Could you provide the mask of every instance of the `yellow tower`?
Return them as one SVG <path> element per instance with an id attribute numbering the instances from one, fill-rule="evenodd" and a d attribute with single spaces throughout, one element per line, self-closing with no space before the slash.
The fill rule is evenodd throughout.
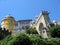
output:
<path id="1" fill-rule="evenodd" d="M 14 28 L 15 20 L 12 16 L 9 15 L 7 16 L 2 19 L 1 27 L 4 28 L 5 28 L 13 33 L 14 32 Z"/>

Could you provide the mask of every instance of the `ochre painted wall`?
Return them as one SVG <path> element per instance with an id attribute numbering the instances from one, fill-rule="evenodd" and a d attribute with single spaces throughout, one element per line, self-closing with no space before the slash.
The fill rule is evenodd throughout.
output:
<path id="1" fill-rule="evenodd" d="M 7 30 L 12 31 L 12 34 L 14 32 L 14 28 L 15 20 L 12 18 L 7 18 L 3 20 L 2 21 L 1 27 L 4 28 L 9 29 Z"/>

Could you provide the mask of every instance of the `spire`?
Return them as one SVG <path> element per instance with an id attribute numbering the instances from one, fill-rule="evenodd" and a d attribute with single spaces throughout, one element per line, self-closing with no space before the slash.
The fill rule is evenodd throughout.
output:
<path id="1" fill-rule="evenodd" d="M 6 15 L 6 17 L 12 17 L 11 14 L 7 14 L 9 15 Z"/>

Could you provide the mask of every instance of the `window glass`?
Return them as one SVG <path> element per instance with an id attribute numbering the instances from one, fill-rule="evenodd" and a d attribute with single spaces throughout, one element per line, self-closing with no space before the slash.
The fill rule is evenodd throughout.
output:
<path id="1" fill-rule="evenodd" d="M 45 33 L 45 31 L 42 32 Z"/>

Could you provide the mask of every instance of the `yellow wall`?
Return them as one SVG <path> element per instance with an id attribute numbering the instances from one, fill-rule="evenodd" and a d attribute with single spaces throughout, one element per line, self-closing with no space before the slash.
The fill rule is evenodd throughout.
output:
<path id="1" fill-rule="evenodd" d="M 2 26 L 1 24 L 2 28 L 5 28 L 11 31 L 12 31 L 12 34 L 14 32 L 14 28 L 15 20 L 11 18 L 7 18 L 3 20 L 2 21 Z"/>

